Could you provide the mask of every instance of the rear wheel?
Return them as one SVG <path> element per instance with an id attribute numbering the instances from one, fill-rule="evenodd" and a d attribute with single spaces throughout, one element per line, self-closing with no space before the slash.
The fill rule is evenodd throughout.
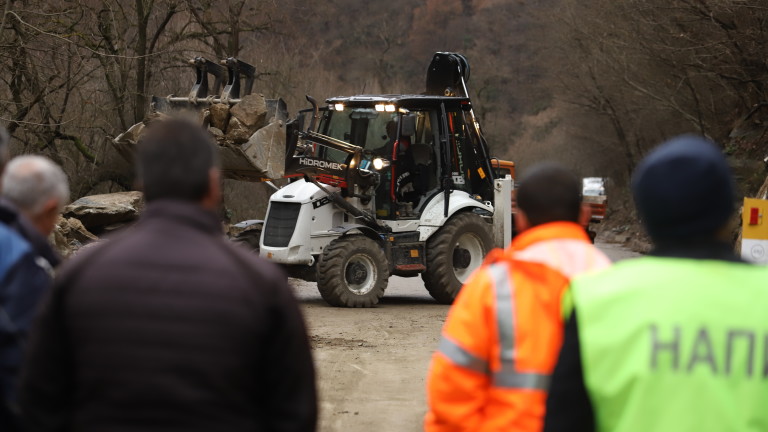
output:
<path id="1" fill-rule="evenodd" d="M 489 252 L 493 245 L 490 225 L 479 216 L 473 213 L 461 213 L 450 218 L 445 225 L 427 241 L 426 256 L 426 270 L 422 275 L 427 290 L 434 299 L 443 304 L 451 304 L 471 273 L 481 265 L 485 255 Z"/>
<path id="2" fill-rule="evenodd" d="M 332 306 L 355 307 L 370 307 L 375 305 L 383 295 L 388 283 L 389 275 L 386 256 L 380 246 L 370 238 L 360 235 L 350 235 L 336 239 L 327 246 L 323 252 L 318 263 L 318 289 L 323 299 Z"/>

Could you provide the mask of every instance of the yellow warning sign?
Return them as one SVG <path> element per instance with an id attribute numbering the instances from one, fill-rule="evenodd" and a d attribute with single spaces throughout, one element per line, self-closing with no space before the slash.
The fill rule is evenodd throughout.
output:
<path id="1" fill-rule="evenodd" d="M 761 264 L 768 264 L 768 200 L 757 199 L 753 198 L 745 198 L 742 213 L 742 243 L 741 254 L 744 259 L 751 262 Z"/>

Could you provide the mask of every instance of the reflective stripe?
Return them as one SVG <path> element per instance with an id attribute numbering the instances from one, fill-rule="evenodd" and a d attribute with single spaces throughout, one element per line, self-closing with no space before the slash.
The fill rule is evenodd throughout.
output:
<path id="1" fill-rule="evenodd" d="M 489 266 L 489 270 L 494 286 L 496 297 L 496 314 L 498 331 L 500 346 L 500 353 L 502 365 L 510 361 L 514 366 L 514 312 L 512 302 L 512 294 L 513 288 L 510 282 L 509 274 L 507 270 L 507 265 L 500 263 Z"/>
<path id="2" fill-rule="evenodd" d="M 533 373 L 523 373 L 511 371 L 506 372 L 502 371 L 493 374 L 493 384 L 498 387 L 507 388 L 538 390 L 546 391 L 549 386 L 550 376 L 545 374 Z"/>
<path id="3" fill-rule="evenodd" d="M 524 372 L 517 372 L 515 362 L 515 328 L 513 299 L 514 287 L 507 269 L 507 264 L 497 263 L 489 267 L 494 286 L 496 306 L 496 315 L 498 330 L 500 350 L 500 358 L 501 370 L 492 373 L 493 385 L 497 387 L 515 389 L 541 390 L 546 391 L 548 388 L 550 376 L 545 374 Z"/>
<path id="4" fill-rule="evenodd" d="M 488 375 L 490 371 L 490 369 L 487 362 L 469 352 L 448 338 L 443 336 L 439 344 L 438 350 L 456 365 L 469 369 L 473 371 Z"/>

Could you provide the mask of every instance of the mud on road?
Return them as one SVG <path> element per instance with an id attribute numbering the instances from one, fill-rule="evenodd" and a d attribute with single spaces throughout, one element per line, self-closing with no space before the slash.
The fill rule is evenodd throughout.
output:
<path id="1" fill-rule="evenodd" d="M 408 278 L 392 277 L 385 295 L 377 307 L 368 309 L 350 309 L 329 307 L 320 297 L 315 284 L 293 279 L 291 281 L 301 305 L 308 327 L 317 372 L 320 403 L 319 432 L 359 431 L 398 432 L 420 431 L 426 410 L 425 379 L 431 355 L 437 345 L 448 306 L 438 304 L 429 296 L 420 278 Z M 637 255 L 617 245 L 599 245 L 614 261 Z"/>
<path id="2" fill-rule="evenodd" d="M 377 307 L 368 309 L 350 309 L 329 307 L 320 297 L 314 284 L 293 279 L 308 326 L 317 371 L 320 403 L 320 431 L 419 431 L 426 407 L 424 381 L 431 354 L 439 339 L 440 330 L 449 307 L 435 303 L 426 291 L 420 278 L 395 278 L 391 279 L 385 296 Z"/>

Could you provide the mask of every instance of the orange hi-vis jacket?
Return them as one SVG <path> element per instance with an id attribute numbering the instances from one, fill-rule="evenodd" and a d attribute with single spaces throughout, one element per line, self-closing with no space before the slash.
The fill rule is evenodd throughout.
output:
<path id="1" fill-rule="evenodd" d="M 592 245 L 582 226 L 568 222 L 555 222 L 534 227 L 518 235 L 507 249 L 490 251 L 482 267 L 471 276 L 458 295 L 447 316 L 438 350 L 433 356 L 427 380 L 427 395 L 429 408 L 425 421 L 426 432 L 460 431 L 538 431 L 542 429 L 548 383 L 556 362 L 563 336 L 562 297 L 572 276 L 610 266 L 610 260 Z"/>

